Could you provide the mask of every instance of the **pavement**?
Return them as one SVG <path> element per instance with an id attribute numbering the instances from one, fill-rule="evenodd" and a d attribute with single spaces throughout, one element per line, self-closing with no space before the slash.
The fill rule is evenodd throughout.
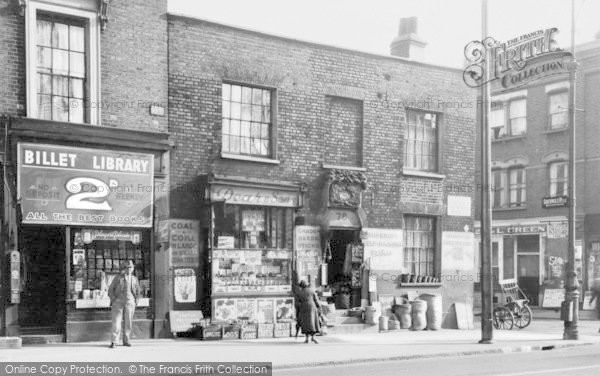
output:
<path id="1" fill-rule="evenodd" d="M 276 338 L 249 340 L 201 341 L 189 338 L 134 340 L 131 347 L 118 346 L 114 349 L 108 349 L 108 343 L 91 342 L 87 343 L 65 343 L 25 346 L 20 349 L 10 349 L 0 350 L 0 362 L 50 361 L 85 362 L 112 361 L 119 362 L 206 362 L 272 362 L 274 369 L 296 368 L 320 365 L 325 366 L 392 360 L 400 360 L 533 351 L 596 344 L 600 344 L 599 322 L 588 320 L 579 322 L 579 340 L 562 340 L 563 323 L 555 319 L 536 319 L 534 313 L 534 319 L 529 327 L 520 330 L 494 331 L 493 344 L 479 344 L 481 332 L 477 322 L 474 330 L 402 331 L 324 336 L 316 338 L 320 344 L 305 344 L 302 338 Z"/>

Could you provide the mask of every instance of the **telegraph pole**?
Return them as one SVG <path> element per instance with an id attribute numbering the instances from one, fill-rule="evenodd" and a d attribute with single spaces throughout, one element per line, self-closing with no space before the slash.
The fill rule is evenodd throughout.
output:
<path id="1" fill-rule="evenodd" d="M 576 115 L 575 117 L 576 109 L 576 73 L 577 65 L 575 57 L 575 0 L 571 0 L 571 46 L 572 62 L 569 71 L 569 79 L 570 83 L 569 94 L 569 136 L 568 191 L 569 202 L 568 219 L 568 265 L 565 288 L 565 303 L 563 307 L 564 330 L 563 339 L 568 340 L 575 340 L 579 339 L 578 327 L 579 305 L 579 284 L 575 266 L 576 214 L 576 165 L 575 161 L 576 157 Z"/>
<path id="2" fill-rule="evenodd" d="M 481 190 L 481 279 L 482 313 L 481 323 L 482 337 L 479 343 L 486 344 L 492 343 L 493 335 L 493 308 L 492 293 L 493 289 L 492 280 L 491 249 L 492 249 L 491 238 L 491 152 L 491 146 L 489 122 L 489 116 L 491 111 L 490 80 L 490 56 L 485 56 L 484 67 L 483 84 L 481 88 L 482 109 L 481 114 L 481 152 L 482 164 L 481 177 L 482 179 Z M 488 37 L 488 0 L 482 0 L 482 42 Z"/>

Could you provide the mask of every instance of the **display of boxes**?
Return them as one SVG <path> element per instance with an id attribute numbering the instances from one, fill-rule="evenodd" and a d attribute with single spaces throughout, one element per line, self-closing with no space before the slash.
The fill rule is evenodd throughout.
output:
<path id="1" fill-rule="evenodd" d="M 264 324 L 258 324 L 258 332 L 257 337 L 260 338 L 272 338 L 274 335 L 274 324 L 266 323 Z"/>
<path id="2" fill-rule="evenodd" d="M 224 339 L 238 339 L 240 338 L 240 334 L 241 326 L 236 324 L 232 324 L 234 325 L 227 325 L 223 326 L 222 337 Z"/>
<path id="3" fill-rule="evenodd" d="M 279 323 L 275 323 L 274 326 L 274 337 L 290 337 L 291 335 L 291 328 L 292 326 L 290 322 L 281 322 Z"/>
<path id="4" fill-rule="evenodd" d="M 240 332 L 240 339 L 254 339 L 258 338 L 258 325 L 256 324 L 244 324 L 246 325 L 242 325 Z"/>
<path id="5" fill-rule="evenodd" d="M 222 338 L 223 333 L 223 329 L 221 325 L 210 325 L 208 326 L 201 327 L 199 331 L 200 337 L 200 339 L 205 340 L 221 340 Z"/>

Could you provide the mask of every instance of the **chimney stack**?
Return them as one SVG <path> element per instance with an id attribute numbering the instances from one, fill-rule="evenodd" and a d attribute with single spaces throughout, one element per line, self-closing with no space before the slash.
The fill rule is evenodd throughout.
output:
<path id="1" fill-rule="evenodd" d="M 408 18 L 401 18 L 400 21 L 399 34 L 392 42 L 390 46 L 390 51 L 391 55 L 414 60 L 423 60 L 424 54 L 424 47 L 428 44 L 424 40 L 418 37 L 417 32 L 417 24 L 418 20 L 417 17 L 410 17 Z"/>

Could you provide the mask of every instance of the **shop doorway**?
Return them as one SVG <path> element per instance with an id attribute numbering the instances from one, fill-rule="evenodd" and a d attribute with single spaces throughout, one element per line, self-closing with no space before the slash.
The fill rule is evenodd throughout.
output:
<path id="1" fill-rule="evenodd" d="M 338 292 L 342 292 L 347 293 L 348 305 L 350 307 L 360 306 L 360 288 L 352 288 L 351 266 L 351 255 L 347 251 L 349 244 L 359 241 L 359 230 L 331 230 L 331 237 L 329 242 L 331 250 L 331 260 L 328 266 L 328 283 Z M 336 307 L 340 302 L 339 298 Z"/>
<path id="2" fill-rule="evenodd" d="M 20 244 L 23 271 L 21 301 L 19 305 L 19 324 L 23 334 L 56 334 L 64 332 L 66 300 L 65 293 L 66 288 L 65 253 L 66 245 L 64 227 L 23 227 L 21 231 Z"/>
<path id="3" fill-rule="evenodd" d="M 540 262 L 539 235 L 524 235 L 517 238 L 517 281 L 519 286 L 528 297 L 531 305 L 535 306 L 539 305 L 538 298 L 540 290 Z"/>

